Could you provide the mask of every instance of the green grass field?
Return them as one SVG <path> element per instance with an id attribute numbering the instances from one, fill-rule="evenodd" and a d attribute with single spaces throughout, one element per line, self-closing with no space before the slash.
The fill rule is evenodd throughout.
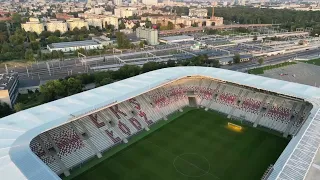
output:
<path id="1" fill-rule="evenodd" d="M 260 74 L 264 74 L 265 69 L 266 70 L 269 70 L 277 68 L 279 68 L 294 64 L 298 64 L 295 62 L 286 62 L 278 64 L 267 66 L 266 66 L 259 68 L 251 69 L 247 72 L 250 74 L 256 74 L 256 75 Z"/>
<path id="2" fill-rule="evenodd" d="M 228 128 L 227 125 L 228 119 L 223 115 L 212 111 L 196 110 L 192 110 L 184 114 L 150 134 L 120 151 L 72 179 L 79 180 L 191 180 L 195 179 L 204 180 L 256 180 L 260 179 L 267 167 L 275 162 L 289 141 L 283 138 L 254 128 L 244 127 L 241 132 L 237 132 Z"/>
<path id="3" fill-rule="evenodd" d="M 315 65 L 320 66 L 320 59 L 312 59 L 314 60 L 303 61 L 299 61 L 302 62 Z"/>

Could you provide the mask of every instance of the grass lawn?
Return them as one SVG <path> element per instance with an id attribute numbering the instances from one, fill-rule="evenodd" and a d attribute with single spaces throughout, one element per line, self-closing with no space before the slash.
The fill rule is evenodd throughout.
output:
<path id="1" fill-rule="evenodd" d="M 303 61 L 299 61 L 302 62 L 306 63 L 320 66 L 320 59 L 312 59 L 314 60 Z"/>
<path id="2" fill-rule="evenodd" d="M 43 95 L 40 93 L 32 93 L 30 94 L 19 94 L 18 98 L 16 102 L 17 103 L 21 103 L 22 105 L 22 110 L 34 107 L 40 105 L 44 103 L 43 99 L 44 99 Z"/>
<path id="3" fill-rule="evenodd" d="M 268 70 L 282 67 L 294 64 L 296 64 L 296 62 L 285 62 L 283 63 L 278 64 L 267 66 L 266 66 L 259 68 L 251 69 L 247 72 L 250 74 L 264 74 L 264 70 Z"/>
<path id="4" fill-rule="evenodd" d="M 189 111 L 151 133 L 96 165 L 74 178 L 77 180 L 169 180 L 188 180 L 192 179 L 211 180 L 255 180 L 260 179 L 267 167 L 275 162 L 287 144 L 288 140 L 278 136 L 250 127 L 245 127 L 239 132 L 228 128 L 227 124 L 228 120 L 225 116 L 215 112 L 196 109 Z"/>

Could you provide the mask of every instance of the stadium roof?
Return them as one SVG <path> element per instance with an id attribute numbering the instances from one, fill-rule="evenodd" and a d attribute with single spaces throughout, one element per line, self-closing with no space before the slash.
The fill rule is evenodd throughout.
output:
<path id="1" fill-rule="evenodd" d="M 99 45 L 99 43 L 93 40 L 87 40 L 83 41 L 79 41 L 65 42 L 57 43 L 53 43 L 48 46 L 51 48 L 61 48 L 76 47 L 80 47 L 94 45 Z"/>
<path id="2" fill-rule="evenodd" d="M 100 110 L 113 104 L 121 102 L 169 82 L 188 76 L 204 76 L 265 90 L 296 97 L 304 99 L 312 103 L 314 106 L 308 119 L 296 136 L 292 139 L 275 164 L 274 169 L 269 179 L 292 179 L 297 180 L 305 177 L 311 165 L 320 143 L 319 137 L 320 127 L 320 115 L 318 115 L 318 111 L 320 104 L 320 89 L 315 87 L 258 76 L 246 74 L 228 70 L 204 67 L 174 67 L 153 71 L 107 85 L 58 100 L 32 108 L 28 109 L 0 119 L 0 174 L 2 179 L 19 180 L 23 179 L 42 180 L 61 179 L 32 152 L 29 146 L 32 139 L 41 133 Z"/>

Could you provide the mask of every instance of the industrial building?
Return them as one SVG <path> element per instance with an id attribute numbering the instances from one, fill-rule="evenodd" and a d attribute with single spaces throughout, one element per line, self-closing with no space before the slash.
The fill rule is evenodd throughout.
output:
<path id="1" fill-rule="evenodd" d="M 139 38 L 146 39 L 147 43 L 151 45 L 155 45 L 159 44 L 158 31 L 157 29 L 152 29 L 141 27 L 140 27 L 136 29 L 136 36 Z"/>
<path id="2" fill-rule="evenodd" d="M 17 73 L 13 73 L 15 74 L 0 74 L 0 102 L 2 102 L 6 103 L 11 107 L 12 107 L 16 100 L 18 95 L 18 84 L 19 82 Z"/>
<path id="3" fill-rule="evenodd" d="M 93 37 L 92 40 L 98 43 L 103 45 L 104 46 L 108 46 L 114 44 L 114 41 L 109 38 L 105 36 L 100 36 L 98 37 Z"/>
<path id="4" fill-rule="evenodd" d="M 223 65 L 227 65 L 231 63 L 232 65 L 233 61 L 233 57 L 229 56 L 230 57 L 226 57 L 220 58 L 218 59 L 220 64 Z M 240 55 L 240 62 L 246 62 L 252 60 L 253 56 L 249 54 L 243 54 L 245 55 Z"/>
<path id="5" fill-rule="evenodd" d="M 100 43 L 96 41 L 92 40 L 86 40 L 84 41 L 78 41 L 68 42 L 54 43 L 47 45 L 47 47 L 50 52 L 54 51 L 58 51 L 67 52 L 74 51 L 81 48 L 86 50 L 95 49 L 103 49 L 103 44 Z"/>
<path id="6" fill-rule="evenodd" d="M 194 37 L 193 36 L 181 35 L 179 36 L 175 36 L 161 37 L 159 40 L 159 42 L 170 44 L 171 43 L 176 43 L 188 41 L 193 41 L 194 39 Z"/>

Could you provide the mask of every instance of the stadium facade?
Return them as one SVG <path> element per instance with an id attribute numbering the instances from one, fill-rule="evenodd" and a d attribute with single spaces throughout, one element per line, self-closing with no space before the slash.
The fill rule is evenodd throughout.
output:
<path id="1" fill-rule="evenodd" d="M 199 77 L 216 81 L 231 83 L 239 86 L 272 93 L 282 97 L 297 99 L 302 103 L 312 104 L 308 111 L 308 115 L 302 124 L 294 130 L 292 139 L 275 164 L 268 179 L 294 179 L 296 180 L 305 179 L 310 168 L 317 153 L 320 142 L 319 134 L 320 130 L 320 117 L 319 113 L 320 101 L 320 89 L 315 87 L 252 75 L 227 70 L 203 67 L 177 67 L 158 70 L 143 74 L 108 85 L 61 99 L 10 115 L 0 120 L 0 174 L 2 179 L 19 180 L 23 179 L 42 180 L 61 179 L 44 161 L 39 158 L 41 155 L 34 153 L 38 150 L 32 148 L 30 144 L 38 138 L 43 139 L 40 135 L 61 126 L 68 126 L 68 124 L 87 117 L 108 108 L 117 107 L 116 105 L 129 100 L 138 111 L 141 105 L 131 98 L 133 98 L 151 91 L 170 83 L 185 78 Z M 143 129 L 148 130 L 149 121 L 143 111 L 139 111 L 141 118 L 146 120 Z M 55 151 L 57 145 L 52 145 L 55 147 L 48 147 L 46 154 L 58 154 Z M 120 137 L 121 141 L 111 135 L 111 142 L 126 142 L 126 137 Z M 84 134 L 67 134 L 74 139 L 79 136 L 83 138 L 89 135 Z M 94 149 L 92 155 L 97 156 L 102 156 L 98 149 Z M 116 108 L 112 110 L 115 114 L 124 112 Z M 96 125 L 101 125 L 102 122 L 94 121 L 95 117 L 90 117 Z M 60 171 L 68 176 L 68 167 Z M 49 140 L 55 142 L 53 133 Z M 126 126 L 122 126 L 125 130 L 130 131 Z M 228 102 L 230 97 L 224 97 Z M 41 144 L 42 148 L 47 144 Z M 77 144 L 71 146 L 80 146 Z"/>

